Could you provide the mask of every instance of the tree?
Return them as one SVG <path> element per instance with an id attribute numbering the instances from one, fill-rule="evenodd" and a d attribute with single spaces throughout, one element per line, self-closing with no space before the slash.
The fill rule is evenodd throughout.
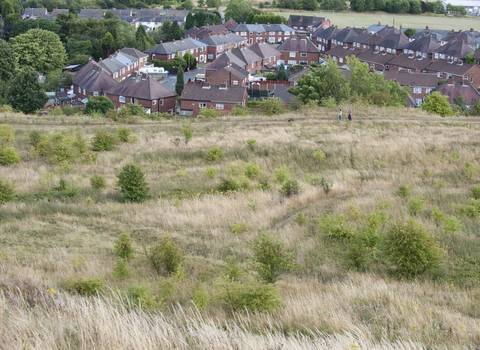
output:
<path id="1" fill-rule="evenodd" d="M 177 20 L 175 20 L 172 22 L 171 29 L 171 40 L 173 39 L 177 40 L 181 39 L 183 35 L 183 31 L 182 30 L 179 26 Z"/>
<path id="2" fill-rule="evenodd" d="M 475 51 L 473 51 L 469 53 L 466 56 L 466 63 L 471 64 L 475 64 L 475 58 L 474 60 L 473 56 L 475 53 Z"/>
<path id="3" fill-rule="evenodd" d="M 104 96 L 91 97 L 90 95 L 86 104 L 84 112 L 85 114 L 90 115 L 96 113 L 100 114 L 105 115 L 109 109 L 114 109 L 115 107 L 111 100 Z"/>
<path id="4" fill-rule="evenodd" d="M 221 5 L 221 0 L 206 0 L 206 3 L 207 7 L 211 8 L 215 8 L 218 9 Z"/>
<path id="5" fill-rule="evenodd" d="M 191 1 L 193 0 L 185 0 L 182 5 L 181 7 L 186 10 L 190 10 L 189 11 L 193 10 L 194 6 L 193 2 Z"/>
<path id="6" fill-rule="evenodd" d="M 351 96 L 352 95 L 367 98 L 372 92 L 381 90 L 383 82 L 383 75 L 375 72 L 371 73 L 369 66 L 361 62 L 357 57 L 353 56 L 347 56 L 346 61 L 347 66 L 350 68 L 350 78 L 348 83 Z"/>
<path id="7" fill-rule="evenodd" d="M 396 274 L 401 277 L 414 278 L 419 275 L 432 268 L 437 267 L 441 264 L 443 252 L 437 243 L 436 239 L 419 223 L 412 218 L 405 223 L 396 223 L 392 225 L 385 238 L 384 243 L 384 248 L 388 261 L 394 269 Z"/>
<path id="8" fill-rule="evenodd" d="M 134 47 L 140 51 L 145 51 L 148 47 L 149 49 L 149 43 L 146 31 L 144 26 L 140 24 L 135 34 L 136 42 L 136 47 Z"/>
<path id="9" fill-rule="evenodd" d="M 172 22 L 168 20 L 165 20 L 162 25 L 160 29 L 161 33 L 161 40 L 167 41 L 167 42 L 172 40 Z"/>
<path id="10" fill-rule="evenodd" d="M 437 114 L 443 117 L 453 115 L 453 111 L 448 101 L 448 97 L 444 95 L 437 91 L 433 92 L 424 97 L 424 101 L 420 108 L 425 111 L 432 114 Z"/>
<path id="11" fill-rule="evenodd" d="M 184 76 L 183 67 L 181 66 L 178 67 L 177 79 L 175 87 L 175 91 L 178 96 L 181 96 L 182 92 L 184 88 Z"/>
<path id="12" fill-rule="evenodd" d="M 126 164 L 118 174 L 116 175 L 118 179 L 118 185 L 125 201 L 132 202 L 143 202 L 150 198 L 149 187 L 145 179 L 145 175 L 137 165 L 131 164 Z"/>
<path id="13" fill-rule="evenodd" d="M 416 30 L 413 28 L 407 28 L 404 32 L 404 34 L 408 37 L 410 37 L 416 33 Z"/>
<path id="14" fill-rule="evenodd" d="M 7 94 L 8 102 L 14 109 L 22 111 L 24 113 L 31 113 L 45 106 L 45 104 L 48 100 L 42 85 L 38 80 L 40 75 L 33 69 L 28 67 L 19 71 L 16 75 Z"/>
<path id="15" fill-rule="evenodd" d="M 205 6 L 205 0 L 198 0 L 197 3 L 198 3 L 198 7 L 201 8 Z"/>
<path id="16" fill-rule="evenodd" d="M 278 69 L 277 74 L 277 80 L 282 81 L 286 81 L 287 79 L 287 77 L 285 67 L 283 63 L 281 63 Z"/>
<path id="17" fill-rule="evenodd" d="M 195 69 L 197 65 L 197 61 L 195 57 L 188 51 L 183 55 L 183 59 L 185 60 L 186 64 L 186 70 Z"/>
<path id="18" fill-rule="evenodd" d="M 316 0 L 303 0 L 303 7 L 301 7 L 305 10 L 312 11 L 316 11 L 318 8 L 318 1 Z"/>
<path id="19" fill-rule="evenodd" d="M 5 83 L 12 79 L 14 76 L 16 65 L 13 49 L 12 49 L 11 45 L 4 40 L 0 38 L 0 81 Z"/>
<path id="20" fill-rule="evenodd" d="M 422 9 L 420 0 L 410 0 L 410 8 L 409 13 L 414 14 L 420 14 L 422 13 Z"/>
<path id="21" fill-rule="evenodd" d="M 104 57 L 107 57 L 115 51 L 116 44 L 112 34 L 108 31 L 104 36 L 101 41 L 101 45 L 102 51 Z"/>
<path id="22" fill-rule="evenodd" d="M 237 23 L 245 22 L 252 11 L 252 9 L 248 3 L 244 0 L 232 0 L 227 6 L 225 13 L 225 18 L 230 18 L 234 19 Z"/>
<path id="23" fill-rule="evenodd" d="M 9 34 L 10 39 L 21 34 L 25 33 L 31 29 L 41 29 L 48 30 L 57 34 L 61 33 L 60 32 L 61 26 L 57 23 L 55 21 L 42 18 L 32 20 L 26 20 L 17 22 L 14 26 L 12 30 Z"/>
<path id="24" fill-rule="evenodd" d="M 63 66 L 65 62 L 66 56 L 64 47 L 58 35 L 50 31 L 41 29 L 31 29 L 24 33 L 9 40 L 11 44 L 17 64 L 21 67 L 30 67 L 38 72 L 47 73 Z"/>
<path id="25" fill-rule="evenodd" d="M 184 29 L 187 30 L 193 27 L 194 25 L 194 14 L 193 16 L 192 12 L 189 12 L 186 18 L 184 25 Z"/>
<path id="26" fill-rule="evenodd" d="M 178 68 L 181 67 L 184 72 L 187 66 L 187 63 L 185 59 L 181 56 L 179 56 L 178 51 L 177 51 L 173 60 L 173 65 Z"/>

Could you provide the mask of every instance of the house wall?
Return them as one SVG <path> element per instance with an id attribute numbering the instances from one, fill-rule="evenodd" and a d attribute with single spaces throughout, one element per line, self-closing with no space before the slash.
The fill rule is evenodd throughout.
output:
<path id="1" fill-rule="evenodd" d="M 190 51 L 195 58 L 196 58 L 198 63 L 206 63 L 207 61 L 207 47 L 199 47 L 201 48 L 196 47 L 189 50 L 179 51 L 178 52 L 179 55 L 182 56 L 188 51 Z M 173 61 L 175 57 L 175 53 L 171 53 L 173 54 L 149 54 L 149 58 L 152 59 L 156 59 L 162 61 L 166 61 L 173 62 Z"/>
<path id="2" fill-rule="evenodd" d="M 217 72 L 216 73 L 216 74 L 212 76 L 211 75 L 207 75 L 207 81 L 212 85 L 219 85 L 225 83 L 229 86 L 246 86 L 247 81 L 247 77 L 242 80 L 241 80 L 236 76 L 225 70 L 221 70 Z M 237 81 L 237 84 L 233 84 L 233 81 Z"/>
<path id="3" fill-rule="evenodd" d="M 190 100 L 182 100 L 181 103 L 181 109 L 184 110 L 191 110 L 192 112 L 192 117 L 197 118 L 201 110 L 200 103 L 205 103 L 207 107 L 201 107 L 204 108 L 216 108 L 217 103 L 210 102 L 206 102 Z M 234 107 L 238 105 L 239 104 L 233 103 L 227 103 L 223 103 L 224 108 L 220 110 L 223 114 L 228 114 Z"/>
<path id="4" fill-rule="evenodd" d="M 288 65 L 296 64 L 300 64 L 300 62 L 306 62 L 305 66 L 311 63 L 317 63 L 319 62 L 320 54 L 319 52 L 308 52 L 306 53 L 306 57 L 302 57 L 302 53 L 297 51 L 289 52 L 291 51 L 282 51 L 280 57 L 283 62 Z M 295 63 L 292 62 L 295 61 Z"/>
<path id="5" fill-rule="evenodd" d="M 248 40 L 247 41 L 248 46 L 257 42 L 264 42 L 277 43 L 285 41 L 287 39 L 295 36 L 295 31 L 283 32 L 243 32 L 239 31 L 234 33 Z"/>
<path id="6" fill-rule="evenodd" d="M 150 108 L 151 113 L 161 113 L 166 112 L 170 109 L 175 111 L 176 96 L 161 99 L 153 100 L 140 99 L 136 99 L 131 97 L 125 96 L 125 103 L 121 103 L 119 100 L 120 96 L 117 95 L 107 94 L 107 98 L 109 98 L 115 106 L 116 109 L 120 108 L 126 104 L 131 103 L 136 103 L 146 108 Z M 161 100 L 163 100 L 163 104 L 162 106 Z"/>

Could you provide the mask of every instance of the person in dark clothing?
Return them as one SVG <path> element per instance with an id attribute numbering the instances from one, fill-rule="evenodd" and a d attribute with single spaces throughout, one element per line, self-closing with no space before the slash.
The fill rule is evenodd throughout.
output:
<path id="1" fill-rule="evenodd" d="M 352 108 L 350 108 L 348 114 L 348 120 L 351 121 L 352 119 Z"/>

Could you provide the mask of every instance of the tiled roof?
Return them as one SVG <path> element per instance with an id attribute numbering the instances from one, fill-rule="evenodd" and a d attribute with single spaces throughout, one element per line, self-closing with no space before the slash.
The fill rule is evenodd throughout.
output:
<path id="1" fill-rule="evenodd" d="M 230 65 L 218 70 L 217 70 L 209 75 L 208 74 L 207 80 L 216 75 L 223 71 L 227 71 L 239 79 L 237 80 L 242 80 L 246 77 L 247 77 L 249 73 L 245 70 L 236 65 Z"/>
<path id="2" fill-rule="evenodd" d="M 291 77 L 287 80 L 290 82 L 294 82 L 300 80 L 304 74 L 306 74 L 310 73 L 310 68 L 306 68 L 290 76 Z"/>
<path id="3" fill-rule="evenodd" d="M 280 99 L 285 103 L 291 103 L 292 99 L 295 97 L 294 95 L 287 91 L 290 86 L 286 85 L 276 85 L 273 91 L 273 94 L 275 98 L 279 98 Z"/>
<path id="4" fill-rule="evenodd" d="M 438 78 L 436 74 L 416 73 L 409 73 L 402 71 L 391 70 L 383 72 L 385 80 L 393 80 L 397 81 L 400 85 L 404 86 L 417 87 L 426 87 L 433 88 L 437 87 L 438 83 Z"/>
<path id="5" fill-rule="evenodd" d="M 476 45 L 476 41 L 474 37 L 466 32 L 459 32 L 461 33 L 455 32 L 457 33 L 452 33 L 442 38 L 442 42 L 462 41 L 463 41 L 468 45 Z"/>
<path id="6" fill-rule="evenodd" d="M 417 52 L 432 53 L 440 47 L 440 46 L 435 40 L 432 36 L 428 35 L 429 36 L 422 36 L 416 40 L 413 41 L 405 45 L 404 49 L 412 50 L 413 51 Z"/>
<path id="7" fill-rule="evenodd" d="M 433 62 L 427 69 L 436 72 L 444 72 L 449 73 L 455 75 L 463 75 L 467 72 L 472 68 L 474 67 L 474 65 L 465 63 L 461 64 L 454 62 L 452 63 L 446 60 L 440 60 Z"/>
<path id="8" fill-rule="evenodd" d="M 260 58 L 256 53 L 247 48 L 237 48 L 232 51 L 232 54 L 236 56 L 241 59 L 241 60 L 247 64 L 258 62 L 262 60 L 261 56 Z"/>
<path id="9" fill-rule="evenodd" d="M 246 91 L 245 87 L 230 86 L 225 89 L 220 88 L 220 86 L 211 86 L 208 88 L 204 88 L 204 85 L 196 84 L 186 84 L 182 93 L 182 100 L 189 100 L 222 103 L 236 103 L 240 104 L 244 101 L 245 91 Z"/>
<path id="10" fill-rule="evenodd" d="M 288 21 L 289 24 L 293 26 L 301 26 L 305 27 L 312 26 L 317 26 L 321 24 L 326 19 L 323 17 L 310 16 L 298 15 L 290 15 Z"/>
<path id="11" fill-rule="evenodd" d="M 227 44 L 232 43 L 237 44 L 242 42 L 246 42 L 246 39 L 237 35 L 233 33 L 229 33 L 228 35 L 213 35 L 209 36 L 202 40 L 200 41 L 203 43 L 207 45 L 208 46 L 215 46 Z"/>
<path id="12" fill-rule="evenodd" d="M 408 38 L 405 34 L 401 33 L 397 34 L 393 33 L 387 36 L 386 36 L 375 45 L 377 45 L 393 49 L 402 49 L 407 45 L 410 43 Z"/>
<path id="13" fill-rule="evenodd" d="M 112 95 L 129 97 L 141 99 L 152 100 L 169 97 L 176 96 L 176 94 L 168 89 L 160 83 L 157 80 L 146 75 L 139 75 L 133 74 L 108 90 L 107 93 Z"/>
<path id="14" fill-rule="evenodd" d="M 368 27 L 368 31 L 373 33 L 377 33 L 379 31 L 385 28 L 386 26 L 387 25 L 383 25 L 379 23 L 377 24 L 375 24 Z"/>
<path id="15" fill-rule="evenodd" d="M 111 75 L 116 72 L 117 72 L 126 67 L 126 64 L 123 63 L 112 56 L 112 58 L 107 58 L 103 60 L 100 60 L 98 63 L 107 73 Z"/>
<path id="16" fill-rule="evenodd" d="M 271 45 L 267 43 L 255 43 L 248 48 L 260 57 L 264 58 L 276 56 L 280 56 L 280 52 Z"/>
<path id="17" fill-rule="evenodd" d="M 319 50 L 311 40 L 305 37 L 294 36 L 296 37 L 289 38 L 283 43 L 276 49 L 281 52 L 289 52 L 293 51 L 302 52 L 310 52 L 319 53 Z"/>
<path id="18" fill-rule="evenodd" d="M 312 38 L 315 38 L 329 40 L 331 39 L 341 31 L 338 28 L 334 26 L 331 26 L 327 28 L 326 29 L 322 28 L 319 29 L 312 34 Z"/>
<path id="19" fill-rule="evenodd" d="M 342 57 L 344 58 L 348 56 L 358 56 L 362 51 L 362 49 L 357 48 L 345 47 L 337 45 L 333 47 L 333 48 L 326 52 L 327 55 L 334 57 Z"/>
<path id="20" fill-rule="evenodd" d="M 410 39 L 414 39 L 416 40 L 422 37 L 423 36 L 431 36 L 438 44 L 444 36 L 440 33 L 438 31 L 424 30 L 423 31 L 416 33 L 411 36 L 410 35 Z"/>
<path id="21" fill-rule="evenodd" d="M 109 89 L 118 84 L 110 75 L 105 72 L 99 64 L 92 60 L 88 63 L 80 70 L 76 73 L 73 79 L 73 84 L 77 85 L 86 90 L 91 91 L 105 91 Z"/>
<path id="22" fill-rule="evenodd" d="M 382 37 L 385 37 L 391 34 L 399 34 L 400 32 L 400 30 L 394 27 L 391 27 L 387 25 L 382 29 L 377 32 L 378 35 Z"/>
<path id="23" fill-rule="evenodd" d="M 348 42 L 346 43 L 352 42 L 360 35 L 352 28 L 345 28 L 341 30 L 332 38 L 335 40 L 339 42 Z"/>
<path id="24" fill-rule="evenodd" d="M 188 38 L 186 39 L 173 41 L 159 44 L 152 48 L 145 50 L 146 53 L 153 54 L 173 54 L 178 51 L 190 50 L 195 48 L 206 47 L 207 45 L 199 41 L 192 38 Z"/>
<path id="25" fill-rule="evenodd" d="M 469 84 L 463 85 L 462 82 L 450 82 L 446 81 L 435 89 L 444 95 L 448 96 L 449 104 L 455 104 L 454 98 L 461 96 L 466 99 L 466 103 L 468 106 L 472 106 L 476 104 L 480 99 L 480 94 L 474 87 Z"/>
<path id="26" fill-rule="evenodd" d="M 45 8 L 26 8 L 24 11 L 24 16 L 31 17 L 39 17 L 47 14 L 47 9 Z"/>
<path id="27" fill-rule="evenodd" d="M 225 52 L 216 58 L 207 68 L 210 69 L 214 70 L 221 69 L 226 66 L 227 66 L 230 61 L 231 64 L 235 64 L 242 68 L 246 66 L 246 62 L 245 62 L 231 52 Z"/>
<path id="28" fill-rule="evenodd" d="M 104 10 L 100 9 L 81 9 L 79 15 L 78 13 L 78 18 L 89 18 L 102 19 L 104 14 Z"/>
<path id="29" fill-rule="evenodd" d="M 472 52 L 474 50 L 468 46 L 465 42 L 459 41 L 452 41 L 440 47 L 436 50 L 434 52 L 436 53 L 443 54 L 454 57 L 462 58 L 462 59 L 466 57 L 468 53 Z"/>
<path id="30" fill-rule="evenodd" d="M 403 53 L 396 56 L 391 60 L 390 59 L 389 64 L 394 65 L 408 69 L 419 70 L 421 71 L 425 69 L 432 63 L 432 59 L 420 57 L 421 58 L 416 58 L 415 56 L 409 55 Z"/>
<path id="31" fill-rule="evenodd" d="M 379 52 L 378 50 L 370 49 L 366 49 L 357 56 L 358 59 L 363 62 L 374 63 L 382 64 L 386 64 L 395 57 L 395 54 L 383 52 Z"/>
<path id="32" fill-rule="evenodd" d="M 148 55 L 134 48 L 124 48 L 119 51 L 119 52 L 135 58 L 138 60 L 138 59 L 148 57 Z"/>
<path id="33" fill-rule="evenodd" d="M 480 60 L 480 48 L 478 49 L 474 52 L 474 53 L 472 58 L 478 60 Z"/>

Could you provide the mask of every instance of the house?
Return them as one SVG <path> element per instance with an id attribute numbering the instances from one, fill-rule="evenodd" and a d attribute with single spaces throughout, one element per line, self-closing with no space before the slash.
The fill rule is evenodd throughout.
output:
<path id="1" fill-rule="evenodd" d="M 427 72 L 437 74 L 438 78 L 443 79 L 453 79 L 454 81 L 458 81 L 462 83 L 468 83 L 472 85 L 476 88 L 480 88 L 480 66 L 465 63 L 461 60 L 455 62 L 452 60 L 447 61 L 445 60 L 439 60 L 434 62 L 427 67 Z"/>
<path id="2" fill-rule="evenodd" d="M 327 28 L 326 29 L 322 27 L 315 31 L 312 35 L 312 41 L 317 47 L 321 53 L 325 53 L 326 52 L 332 48 L 331 44 L 332 40 L 340 31 L 336 26 L 331 26 Z"/>
<path id="3" fill-rule="evenodd" d="M 361 34 L 354 28 L 353 28 L 348 27 L 341 30 L 332 38 L 331 43 L 331 48 L 332 48 L 338 45 L 339 46 L 346 46 L 353 47 L 353 43 L 356 38 Z"/>
<path id="4" fill-rule="evenodd" d="M 90 96 L 100 96 L 104 95 L 106 91 L 118 84 L 116 80 L 112 78 L 109 74 L 105 72 L 99 64 L 93 60 L 92 60 L 76 73 L 72 81 L 73 91 L 76 95 L 78 101 L 82 101 L 86 102 L 86 98 Z"/>
<path id="5" fill-rule="evenodd" d="M 218 85 L 225 84 L 228 86 L 240 86 L 245 87 L 247 86 L 249 73 L 245 70 L 235 64 L 230 64 L 223 68 L 218 70 L 213 71 L 209 70 L 209 73 L 206 77 L 206 82 L 212 85 Z"/>
<path id="6" fill-rule="evenodd" d="M 69 14 L 69 10 L 67 9 L 53 9 L 52 12 L 52 16 L 55 20 L 59 14 L 64 14 L 68 15 Z"/>
<path id="7" fill-rule="evenodd" d="M 399 33 L 393 33 L 383 37 L 383 39 L 379 40 L 375 47 L 376 50 L 381 52 L 386 51 L 387 53 L 391 53 L 395 55 L 402 53 L 404 47 L 408 45 L 410 42 L 407 36 L 401 32 Z"/>
<path id="8" fill-rule="evenodd" d="M 329 20 L 322 17 L 311 16 L 297 15 L 290 15 L 288 19 L 287 25 L 298 31 L 301 33 L 311 33 L 315 31 L 319 27 L 323 25 L 324 28 L 328 28 L 331 24 Z"/>
<path id="9" fill-rule="evenodd" d="M 408 55 L 412 55 L 416 57 L 431 58 L 433 57 L 433 53 L 440 48 L 440 44 L 437 43 L 433 36 L 429 35 L 424 35 L 406 45 L 405 45 L 403 49 L 403 53 Z"/>
<path id="10" fill-rule="evenodd" d="M 438 43 L 440 43 L 442 38 L 447 34 L 443 32 L 445 31 L 435 30 L 430 30 L 428 26 L 426 26 L 425 30 L 420 31 L 410 36 L 409 39 L 411 41 L 416 40 L 422 37 L 423 36 L 430 36 Z"/>
<path id="11" fill-rule="evenodd" d="M 231 52 L 226 52 L 216 58 L 210 65 L 206 67 L 205 74 L 207 75 L 213 71 L 221 69 L 229 65 L 230 64 L 234 64 L 243 69 L 248 71 L 249 68 L 247 63 L 243 61 L 244 60 L 240 58 L 236 55 L 235 55 Z"/>
<path id="12" fill-rule="evenodd" d="M 145 66 L 148 58 L 148 55 L 140 51 L 133 48 L 124 48 L 112 55 L 108 58 L 98 62 L 101 67 L 110 75 L 115 79 L 122 80 L 129 76 L 132 72 L 137 71 Z"/>
<path id="13" fill-rule="evenodd" d="M 376 33 L 372 34 L 367 31 L 364 32 L 354 39 L 353 38 L 352 46 L 361 49 L 374 49 L 378 42 L 384 39 L 377 34 Z"/>
<path id="14" fill-rule="evenodd" d="M 387 25 L 382 29 L 375 33 L 381 37 L 385 37 L 392 34 L 398 34 L 402 31 L 392 26 L 389 26 Z"/>
<path id="15" fill-rule="evenodd" d="M 335 46 L 330 50 L 326 52 L 327 55 L 331 57 L 334 61 L 336 61 L 339 66 L 342 66 L 346 64 L 346 57 L 349 56 L 357 56 L 362 53 L 363 50 L 355 47 L 341 46 Z"/>
<path id="16" fill-rule="evenodd" d="M 161 43 L 145 51 L 150 57 L 150 59 L 156 59 L 162 61 L 167 61 L 172 62 L 177 52 L 179 56 L 183 56 L 186 52 L 190 52 L 197 60 L 200 63 L 207 63 L 207 45 L 199 41 L 192 38 L 188 38 L 186 39 L 178 40 L 174 40 L 170 42 Z"/>
<path id="17" fill-rule="evenodd" d="M 271 45 L 267 43 L 259 43 L 257 42 L 249 47 L 249 49 L 259 56 L 262 60 L 262 69 L 269 69 L 277 67 L 277 63 L 281 56 L 280 52 Z"/>
<path id="18" fill-rule="evenodd" d="M 78 13 L 78 18 L 84 18 L 86 19 L 91 18 L 99 20 L 103 19 L 105 11 L 106 10 L 98 9 L 81 9 L 79 15 Z"/>
<path id="19" fill-rule="evenodd" d="M 40 18 L 47 15 L 47 9 L 45 8 L 25 8 L 24 12 L 21 18 L 24 19 L 33 19 Z"/>
<path id="20" fill-rule="evenodd" d="M 228 86 L 224 84 L 216 86 L 205 83 L 203 85 L 197 84 L 186 84 L 182 93 L 181 104 L 181 109 L 184 115 L 190 115 L 197 118 L 202 108 L 214 108 L 221 111 L 224 115 L 229 112 L 236 106 L 244 107 L 247 105 L 248 95 L 245 87 L 237 86 Z"/>
<path id="21" fill-rule="evenodd" d="M 256 42 L 263 42 L 278 43 L 282 42 L 295 35 L 295 30 L 292 28 L 283 24 L 240 24 L 236 26 L 229 29 L 232 32 L 246 39 L 247 39 L 248 44 L 252 44 Z"/>
<path id="22" fill-rule="evenodd" d="M 290 65 L 301 65 L 306 66 L 312 63 L 318 63 L 320 58 L 320 52 L 316 46 L 306 35 L 296 36 L 287 40 L 279 46 L 278 45 L 277 49 L 281 54 L 281 60 L 276 63 L 280 64 L 282 63 Z"/>
<path id="23" fill-rule="evenodd" d="M 228 33 L 225 35 L 211 35 L 200 41 L 207 45 L 207 61 L 211 62 L 224 52 L 230 51 L 238 47 L 242 47 L 246 45 L 247 41 L 246 39 L 237 35 L 233 33 Z"/>
<path id="24" fill-rule="evenodd" d="M 408 92 L 415 102 L 414 105 L 419 107 L 423 102 L 423 97 L 438 87 L 438 79 L 437 75 L 433 74 L 415 73 L 408 73 L 404 71 L 399 71 L 391 70 L 384 72 L 384 80 L 392 80 L 396 81 L 399 85 L 404 86 L 408 86 L 410 91 Z"/>
<path id="25" fill-rule="evenodd" d="M 476 50 L 477 48 L 477 42 L 474 36 L 470 34 L 461 30 L 458 32 L 454 32 L 442 38 L 440 43 L 442 46 L 448 43 L 455 42 L 453 41 L 463 42 L 469 46 L 472 50 Z"/>
<path id="26" fill-rule="evenodd" d="M 465 43 L 466 42 L 460 41 L 453 41 L 439 47 L 438 49 L 434 51 L 433 58 L 443 60 L 453 60 L 454 62 L 461 61 L 459 60 L 465 61 L 467 55 L 474 50 Z"/>
<path id="27" fill-rule="evenodd" d="M 382 25 L 381 22 L 377 22 L 379 23 L 372 25 L 367 28 L 368 33 L 374 34 L 378 32 L 386 27 L 386 25 Z"/>
<path id="28" fill-rule="evenodd" d="M 452 105 L 456 104 L 455 99 L 459 97 L 463 97 L 465 99 L 467 107 L 471 107 L 475 105 L 480 99 L 480 93 L 477 89 L 467 82 L 454 81 L 453 79 L 449 79 L 442 84 L 438 86 L 435 90 L 448 97 L 448 100 L 451 106 Z"/>
<path id="29" fill-rule="evenodd" d="M 246 67 L 243 69 L 250 71 L 250 72 L 254 72 L 263 70 L 263 59 L 254 52 L 248 48 L 243 47 L 241 48 L 237 48 L 232 51 L 232 54 L 240 59 L 240 60 L 246 64 Z"/>
<path id="30" fill-rule="evenodd" d="M 174 112 L 177 98 L 175 93 L 169 90 L 155 79 L 145 74 L 138 74 L 135 72 L 130 76 L 119 83 L 113 86 L 106 91 L 106 95 L 113 103 L 117 109 L 128 103 L 136 103 L 144 107 L 148 114 L 152 113 L 152 114 L 168 112 Z"/>
<path id="31" fill-rule="evenodd" d="M 375 49 L 367 49 L 357 55 L 357 57 L 361 62 L 365 63 L 372 69 L 381 72 L 386 71 L 386 67 L 389 63 L 396 55 L 392 52 L 388 53 L 387 51 L 383 50 L 384 51 L 379 51 Z"/>
<path id="32" fill-rule="evenodd" d="M 212 35 L 218 35 L 222 34 L 225 35 L 231 32 L 229 29 L 238 25 L 239 24 L 230 18 L 229 20 L 222 24 L 216 25 L 210 25 L 202 26 L 198 28 L 194 26 L 184 32 L 185 37 L 191 37 L 197 40 L 202 40 Z"/>
<path id="33" fill-rule="evenodd" d="M 413 54 L 409 53 L 409 54 L 402 53 L 402 54 L 396 56 L 387 63 L 384 70 L 391 70 L 404 71 L 410 73 L 427 73 L 427 67 L 429 67 L 433 61 L 431 58 L 423 58 L 423 56 L 419 56 L 417 57 Z"/>

